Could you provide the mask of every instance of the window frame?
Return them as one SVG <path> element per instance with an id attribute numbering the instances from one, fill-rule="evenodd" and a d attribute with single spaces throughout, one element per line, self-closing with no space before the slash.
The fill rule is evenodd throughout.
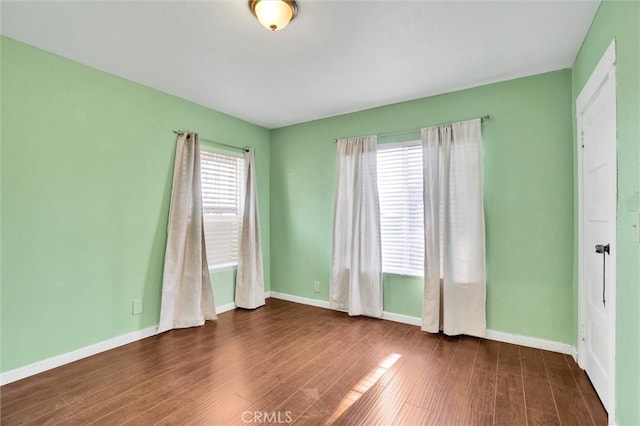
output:
<path id="1" fill-rule="evenodd" d="M 238 195 L 239 203 L 239 207 L 237 216 L 227 216 L 230 217 L 238 217 L 240 224 L 237 242 L 239 246 L 241 235 L 241 226 L 244 208 L 245 172 L 246 165 L 242 154 L 221 148 L 210 146 L 201 142 L 200 151 L 200 179 L 203 204 L 202 208 L 203 222 L 203 226 L 205 226 L 205 246 L 207 245 L 206 240 L 206 224 L 204 207 L 205 191 L 202 180 L 203 162 L 203 153 L 231 157 L 239 160 L 241 164 L 239 174 L 239 191 Z M 209 272 L 221 272 L 221 271 L 237 269 L 238 265 L 238 258 L 234 261 L 220 263 L 211 265 L 207 255 L 208 268 Z"/>
<path id="2" fill-rule="evenodd" d="M 379 154 L 381 151 L 392 150 L 401 148 L 418 147 L 420 152 L 420 159 L 421 163 L 420 172 L 420 180 L 422 181 L 423 170 L 422 157 L 422 140 L 413 138 L 409 140 L 385 143 L 379 143 L 377 146 L 377 169 L 378 167 L 377 179 L 379 198 L 381 198 L 380 187 L 380 159 Z M 389 268 L 385 270 L 384 254 L 382 262 L 382 270 L 383 274 L 404 277 L 424 278 L 424 218 L 421 219 L 422 229 L 421 236 L 422 245 L 421 268 L 420 272 L 416 269 Z M 380 199 L 381 242 L 381 253 L 384 253 L 383 241 L 384 237 L 382 236 L 383 230 L 383 212 L 382 203 Z M 423 197 L 423 191 L 421 188 L 419 203 L 422 214 L 424 216 Z"/>

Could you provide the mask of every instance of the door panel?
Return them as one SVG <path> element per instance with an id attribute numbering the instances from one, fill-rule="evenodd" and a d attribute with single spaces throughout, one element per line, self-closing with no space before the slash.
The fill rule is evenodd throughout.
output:
<path id="1" fill-rule="evenodd" d="M 585 350 L 584 367 L 604 405 L 609 409 L 610 382 L 612 374 L 611 345 L 612 340 L 611 331 L 614 318 L 612 308 L 604 301 L 612 299 L 610 291 L 613 284 L 615 266 L 611 255 L 595 253 L 595 245 L 612 244 L 610 250 L 615 250 L 615 148 L 616 139 L 615 112 L 615 86 L 609 78 L 581 115 L 582 140 L 583 148 L 581 168 L 582 172 L 581 181 L 581 219 L 581 249 L 582 266 L 580 288 L 586 299 L 583 307 L 586 311 L 583 316 Z M 603 269 L 603 256 L 605 264 Z"/>

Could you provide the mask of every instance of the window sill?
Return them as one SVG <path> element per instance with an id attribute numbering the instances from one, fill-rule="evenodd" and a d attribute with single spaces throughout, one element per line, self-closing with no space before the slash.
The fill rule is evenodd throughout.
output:
<path id="1" fill-rule="evenodd" d="M 399 277 L 408 278 L 424 278 L 424 275 L 413 274 L 404 272 L 395 272 L 391 271 L 387 272 L 383 271 L 383 275 Z"/>
<path id="2" fill-rule="evenodd" d="M 209 266 L 208 269 L 210 273 L 221 272 L 223 271 L 237 269 L 238 265 L 238 262 L 231 262 L 229 263 L 219 264 L 217 265 Z"/>

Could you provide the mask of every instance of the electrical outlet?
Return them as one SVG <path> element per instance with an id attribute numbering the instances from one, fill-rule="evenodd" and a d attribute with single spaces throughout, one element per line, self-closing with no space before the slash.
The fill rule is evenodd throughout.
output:
<path id="1" fill-rule="evenodd" d="M 313 286 L 315 294 L 320 292 L 320 281 L 317 281 L 317 280 L 313 282 Z"/>
<path id="2" fill-rule="evenodd" d="M 143 311 L 143 301 L 139 299 L 136 299 L 132 300 L 132 314 L 134 315 L 141 314 Z"/>

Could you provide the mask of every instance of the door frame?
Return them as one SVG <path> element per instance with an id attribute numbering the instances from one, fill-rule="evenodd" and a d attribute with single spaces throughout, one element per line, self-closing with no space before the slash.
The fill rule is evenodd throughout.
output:
<path id="1" fill-rule="evenodd" d="M 617 263 L 616 261 L 617 195 L 617 102 L 615 66 L 616 59 L 614 38 L 589 78 L 576 100 L 578 171 L 578 278 L 577 286 L 578 292 L 578 339 L 577 358 L 579 366 L 584 368 L 586 347 L 584 342 L 587 307 L 587 292 L 583 290 L 586 276 L 585 272 L 586 258 L 588 248 L 584 246 L 584 227 L 585 229 L 583 167 L 584 155 L 582 147 L 583 135 L 583 114 L 606 84 L 614 84 L 614 118 L 616 122 L 616 136 L 613 143 L 609 143 L 608 152 L 612 161 L 611 169 L 613 174 L 612 184 L 610 189 L 615 197 L 609 213 L 611 239 L 609 242 L 611 249 L 607 264 L 609 294 L 607 303 L 611 313 L 611 319 L 608 332 L 609 336 L 609 361 L 608 394 L 609 404 L 607 408 L 609 425 L 615 424 L 616 366 L 615 360 L 616 350 L 616 280 Z"/>

